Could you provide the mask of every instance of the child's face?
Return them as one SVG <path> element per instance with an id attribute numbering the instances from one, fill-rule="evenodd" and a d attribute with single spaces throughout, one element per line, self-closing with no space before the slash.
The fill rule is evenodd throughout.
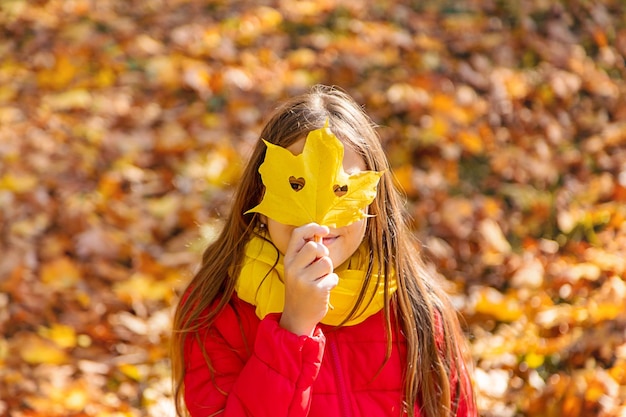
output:
<path id="1" fill-rule="evenodd" d="M 366 226 L 366 219 L 362 219 L 347 226 L 335 229 L 331 228 L 328 236 L 324 237 L 323 242 L 328 248 L 333 265 L 336 267 L 345 262 L 359 247 L 364 237 Z M 291 234 L 295 227 L 290 225 L 283 224 L 268 218 L 267 223 L 268 232 L 272 241 L 283 255 L 287 249 Z M 353 150 L 346 146 L 344 148 L 343 169 L 347 174 L 351 174 L 366 170 L 366 166 L 364 160 Z M 293 154 L 301 154 L 306 140 L 302 139 L 287 147 Z"/>

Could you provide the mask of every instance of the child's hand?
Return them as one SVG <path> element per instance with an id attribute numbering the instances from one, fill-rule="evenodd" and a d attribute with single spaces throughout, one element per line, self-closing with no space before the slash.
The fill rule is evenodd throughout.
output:
<path id="1" fill-rule="evenodd" d="M 312 335 L 316 326 L 328 311 L 330 292 L 338 283 L 338 276 L 333 273 L 333 266 L 328 249 L 323 243 L 314 242 L 314 238 L 327 236 L 330 230 L 326 227 L 311 223 L 295 229 L 292 234 L 284 258 L 285 307 L 279 324 L 284 328 L 298 335 Z"/>

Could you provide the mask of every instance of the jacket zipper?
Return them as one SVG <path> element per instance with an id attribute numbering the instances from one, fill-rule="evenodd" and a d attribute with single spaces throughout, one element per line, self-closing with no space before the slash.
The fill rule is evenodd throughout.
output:
<path id="1" fill-rule="evenodd" d="M 338 348 L 334 334 L 328 341 L 328 345 L 331 358 L 335 372 L 335 377 L 338 393 L 337 391 L 339 405 L 342 417 L 351 417 L 352 415 L 345 377 L 339 355 Z"/>

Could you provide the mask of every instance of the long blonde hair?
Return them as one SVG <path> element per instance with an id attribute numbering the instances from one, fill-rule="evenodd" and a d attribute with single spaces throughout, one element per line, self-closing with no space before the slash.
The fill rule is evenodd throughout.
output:
<path id="1" fill-rule="evenodd" d="M 380 180 L 377 196 L 369 208 L 372 217 L 368 219 L 365 237 L 370 249 L 370 257 L 379 260 L 380 275 L 387 277 L 394 270 L 398 288 L 393 296 L 386 291 L 384 314 L 386 319 L 387 357 L 391 354 L 392 311 L 398 319 L 398 324 L 407 341 L 407 367 L 403 376 L 405 407 L 409 416 L 414 416 L 415 404 L 419 405 L 421 414 L 428 417 L 447 417 L 455 414 L 456 401 L 451 394 L 463 395 L 473 402 L 473 394 L 464 389 L 469 384 L 457 383 L 455 387 L 451 386 L 451 373 L 459 374 L 464 365 L 461 353 L 464 342 L 456 314 L 436 280 L 426 267 L 404 216 L 403 201 L 392 180 L 387 160 L 372 121 L 351 97 L 336 87 L 315 86 L 310 92 L 287 101 L 274 112 L 259 137 L 285 148 L 306 135 L 309 131 L 320 128 L 328 121 L 331 130 L 343 143 L 356 151 L 364 160 L 368 170 L 387 171 Z M 243 215 L 262 199 L 263 187 L 258 169 L 264 158 L 266 146 L 259 140 L 252 154 L 235 195 L 231 213 L 217 240 L 205 249 L 200 268 L 189 284 L 177 307 L 174 319 L 171 360 L 175 392 L 176 410 L 180 416 L 184 413 L 185 342 L 188 337 L 198 337 L 198 329 L 209 327 L 231 299 L 238 274 L 237 267 L 243 257 L 245 245 L 253 233 L 258 221 L 257 214 Z M 207 366 L 214 371 L 207 356 Z M 358 302 L 363 301 L 363 293 Z"/>

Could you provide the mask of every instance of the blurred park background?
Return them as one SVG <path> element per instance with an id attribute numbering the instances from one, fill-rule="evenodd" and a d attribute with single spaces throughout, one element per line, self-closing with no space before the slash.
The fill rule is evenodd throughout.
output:
<path id="1" fill-rule="evenodd" d="M 202 248 L 220 228 L 242 165 L 267 116 L 279 101 L 319 83 L 338 85 L 352 94 L 375 120 L 412 218 L 413 229 L 425 246 L 431 264 L 445 277 L 470 339 L 480 410 L 484 417 L 543 416 L 626 416 L 626 67 L 626 6 L 623 0 L 374 0 L 142 0 L 0 0 L 0 416 L 173 416 L 167 354 L 172 306 L 197 264 Z"/>

